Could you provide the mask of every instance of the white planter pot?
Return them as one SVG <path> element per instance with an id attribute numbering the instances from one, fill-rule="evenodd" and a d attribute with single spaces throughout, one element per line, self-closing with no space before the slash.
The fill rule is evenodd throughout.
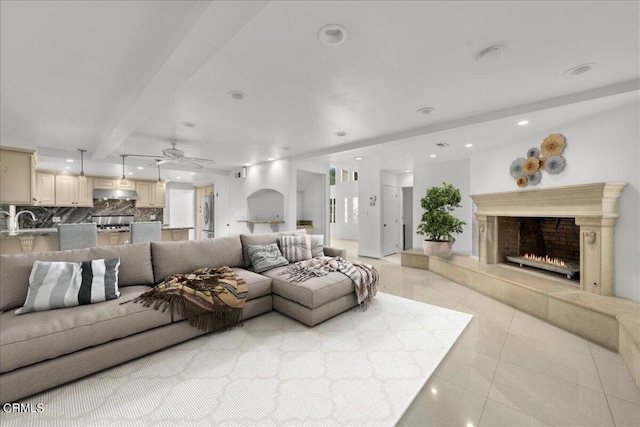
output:
<path id="1" fill-rule="evenodd" d="M 437 241 L 423 240 L 423 250 L 425 255 L 445 258 L 450 256 L 452 251 L 452 243 L 449 241 Z"/>

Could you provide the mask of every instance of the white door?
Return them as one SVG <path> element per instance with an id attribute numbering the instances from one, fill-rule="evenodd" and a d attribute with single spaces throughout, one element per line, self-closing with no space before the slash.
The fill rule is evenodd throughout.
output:
<path id="1" fill-rule="evenodd" d="M 383 188 L 383 214 L 382 218 L 383 222 L 383 256 L 389 255 L 398 252 L 398 188 L 384 185 Z"/>

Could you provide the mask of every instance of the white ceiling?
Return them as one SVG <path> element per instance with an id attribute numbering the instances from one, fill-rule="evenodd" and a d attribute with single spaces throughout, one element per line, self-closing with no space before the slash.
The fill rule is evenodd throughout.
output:
<path id="1" fill-rule="evenodd" d="M 411 168 L 411 140 L 434 143 L 445 137 L 452 146 L 472 138 L 485 147 L 507 143 L 510 135 L 523 129 L 503 130 L 513 117 L 526 114 L 532 122 L 529 132 L 572 121 L 637 100 L 640 57 L 639 2 L 289 2 L 194 2 L 172 1 L 116 2 L 2 2 L 1 6 L 1 128 L 3 145 L 38 147 L 43 161 L 40 168 L 60 168 L 77 147 L 89 150 L 85 170 L 95 174 L 93 168 L 121 173 L 119 153 L 158 154 L 175 139 L 188 156 L 213 158 L 217 164 L 185 179 L 190 182 L 269 158 L 316 158 L 326 161 L 347 161 L 357 154 L 378 160 L 382 169 L 401 170 Z M 332 23 L 342 24 L 350 32 L 346 43 L 333 48 L 320 44 L 316 35 L 322 26 Z M 495 62 L 481 63 L 474 60 L 479 51 L 494 44 L 504 47 L 504 55 Z M 596 63 L 591 72 L 570 78 L 562 76 L 567 69 L 582 63 Z M 234 101 L 225 95 L 233 89 L 247 93 L 246 101 Z M 468 150 L 451 150 L 437 159 L 466 157 Z M 436 109 L 431 115 L 419 116 L 414 111 L 427 105 Z M 407 139 L 405 149 L 389 148 L 387 142 Z M 186 174 L 174 165 L 166 165 L 167 173 Z M 127 164 L 145 167 L 148 161 L 127 159 Z M 481 137 L 505 131 L 503 140 Z M 195 129 L 182 126 L 185 120 L 196 124 Z M 345 138 L 334 136 L 339 130 L 349 133 Z M 156 175 L 148 168 L 134 173 Z"/>

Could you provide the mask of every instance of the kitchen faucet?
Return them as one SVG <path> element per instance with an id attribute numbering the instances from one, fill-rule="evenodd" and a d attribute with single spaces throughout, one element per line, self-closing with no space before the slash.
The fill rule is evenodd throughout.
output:
<path id="1" fill-rule="evenodd" d="M 13 226 L 10 232 L 13 233 L 17 233 L 19 230 L 19 218 L 21 214 L 26 213 L 30 214 L 33 221 L 36 221 L 36 217 L 34 213 L 28 210 L 24 210 L 19 212 L 15 215 Z"/>

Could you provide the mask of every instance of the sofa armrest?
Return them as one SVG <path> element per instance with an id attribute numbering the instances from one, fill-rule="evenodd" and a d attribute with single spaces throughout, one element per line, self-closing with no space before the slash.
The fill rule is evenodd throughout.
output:
<path id="1" fill-rule="evenodd" d="M 344 259 L 346 259 L 347 254 L 346 249 L 337 248 L 326 246 L 325 245 L 323 249 L 325 256 L 338 257 L 340 257 Z"/>

